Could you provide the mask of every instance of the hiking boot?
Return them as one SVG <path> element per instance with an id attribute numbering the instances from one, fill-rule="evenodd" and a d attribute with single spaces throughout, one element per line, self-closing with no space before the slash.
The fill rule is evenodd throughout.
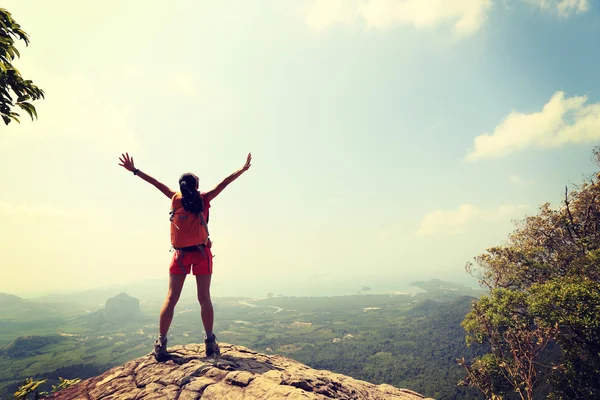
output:
<path id="1" fill-rule="evenodd" d="M 157 338 L 154 344 L 154 349 L 153 354 L 154 356 L 157 361 L 162 361 L 167 355 L 167 338 L 165 338 L 161 342 L 161 338 Z"/>
<path id="2" fill-rule="evenodd" d="M 218 345 L 216 341 L 216 336 L 213 334 L 211 338 L 207 338 L 205 339 L 205 343 L 206 357 L 210 357 L 214 355 L 220 356 L 220 350 Z"/>

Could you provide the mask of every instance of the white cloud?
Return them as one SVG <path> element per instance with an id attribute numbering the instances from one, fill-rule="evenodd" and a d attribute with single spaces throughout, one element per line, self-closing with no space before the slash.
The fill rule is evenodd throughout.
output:
<path id="1" fill-rule="evenodd" d="M 338 24 L 352 26 L 364 23 L 368 29 L 385 29 L 397 25 L 411 25 L 417 28 L 432 28 L 442 25 L 451 26 L 455 35 L 463 37 L 472 35 L 479 31 L 487 19 L 492 7 L 500 0 L 313 0 L 312 5 L 306 17 L 306 23 L 311 30 L 321 31 Z M 567 17 L 574 13 L 579 14 L 590 10 L 590 0 L 520 0 L 546 11 L 556 12 L 560 17 Z M 513 9 L 511 2 L 507 0 L 501 0 L 504 7 L 509 10 Z"/>
<path id="2" fill-rule="evenodd" d="M 590 0 L 527 0 L 538 6 L 543 10 L 548 11 L 556 11 L 558 15 L 562 17 L 566 17 L 574 13 L 580 14 L 585 12 L 589 10 L 590 6 Z"/>
<path id="3" fill-rule="evenodd" d="M 431 28 L 441 25 L 451 25 L 455 33 L 459 36 L 467 36 L 476 33 L 482 26 L 493 4 L 493 0 L 316 0 L 306 19 L 307 25 L 314 30 L 322 30 L 336 24 L 346 24 L 351 25 L 363 21 L 369 29 L 385 29 L 397 24 L 411 25 L 417 28 Z"/>
<path id="4" fill-rule="evenodd" d="M 440 234 L 450 235 L 454 235 L 463 233 L 475 224 L 480 223 L 491 223 L 504 221 L 521 213 L 530 207 L 525 205 L 503 205 L 493 209 L 480 209 L 470 204 L 463 204 L 457 210 L 449 211 L 437 210 L 430 213 L 424 217 L 416 236 L 424 236 Z"/>
<path id="5" fill-rule="evenodd" d="M 546 148 L 554 148 L 573 143 L 588 143 L 597 141 L 600 137 L 600 103 L 586 104 L 587 96 L 577 96 L 566 98 L 563 92 L 556 92 L 544 106 L 541 111 L 528 114 L 512 111 L 494 130 L 492 134 L 484 133 L 474 139 L 474 147 L 466 156 L 467 160 L 474 161 L 485 158 L 499 158 L 520 150 L 533 147 Z"/>

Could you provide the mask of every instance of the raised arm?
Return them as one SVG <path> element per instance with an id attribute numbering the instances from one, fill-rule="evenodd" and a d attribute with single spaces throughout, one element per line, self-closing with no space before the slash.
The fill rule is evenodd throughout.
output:
<path id="1" fill-rule="evenodd" d="M 213 189 L 205 193 L 205 197 L 207 198 L 208 202 L 212 201 L 221 191 L 240 176 L 251 167 L 251 153 L 249 153 L 246 162 L 242 168 L 236 171 L 226 178 Z"/>
<path id="2" fill-rule="evenodd" d="M 165 185 L 154 178 L 145 173 L 140 170 L 135 168 L 133 157 L 130 157 L 127 152 L 119 158 L 120 164 L 118 164 L 135 175 L 154 186 L 170 199 L 172 198 L 175 192 Z"/>

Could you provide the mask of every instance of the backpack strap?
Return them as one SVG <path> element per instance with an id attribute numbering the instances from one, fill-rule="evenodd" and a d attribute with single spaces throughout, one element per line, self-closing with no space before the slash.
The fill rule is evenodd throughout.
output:
<path id="1" fill-rule="evenodd" d="M 170 217 L 169 218 L 170 222 L 179 230 L 180 229 L 175 223 L 175 217 L 176 207 L 175 207 L 171 209 L 169 213 Z"/>
<path id="2" fill-rule="evenodd" d="M 179 250 L 176 250 L 177 253 L 176 256 L 177 261 L 183 273 L 187 275 L 187 272 L 184 267 L 183 263 L 181 259 L 183 256 L 183 251 Z"/>
<path id="3" fill-rule="evenodd" d="M 207 233 L 207 237 L 210 237 L 210 235 L 207 223 L 208 219 L 208 209 L 207 211 L 207 219 L 205 220 L 201 212 L 199 215 L 200 221 L 200 222 L 204 228 L 205 228 Z"/>

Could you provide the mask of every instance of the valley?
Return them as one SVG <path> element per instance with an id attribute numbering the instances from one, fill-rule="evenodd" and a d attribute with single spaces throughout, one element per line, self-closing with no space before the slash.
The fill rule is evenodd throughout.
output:
<path id="1" fill-rule="evenodd" d="M 464 374 L 454 361 L 457 357 L 474 355 L 477 350 L 466 347 L 460 323 L 469 308 L 473 293 L 466 289 L 448 290 L 439 282 L 427 285 L 427 291 L 416 294 L 365 294 L 346 296 L 308 297 L 214 298 L 216 319 L 215 328 L 219 341 L 242 345 L 263 353 L 284 355 L 318 369 L 326 369 L 376 383 L 386 383 L 411 389 L 437 399 L 453 399 L 474 398 L 477 394 L 456 385 Z M 55 310 L 54 318 L 25 316 L 22 323 L 17 316 L 2 317 L 0 361 L 4 367 L 0 372 L 0 398 L 7 398 L 28 377 L 48 379 L 47 385 L 57 382 L 58 378 L 85 378 L 96 375 L 109 368 L 150 353 L 156 334 L 160 302 L 158 298 L 139 300 L 139 310 L 131 309 L 126 312 L 137 316 L 129 320 L 114 314 L 118 324 L 104 316 L 106 310 L 90 310 L 74 315 L 69 307 Z M 169 345 L 202 343 L 204 335 L 200 321 L 198 302 L 189 296 L 180 299 L 169 335 Z M 135 308 L 135 300 L 124 294 L 118 294 L 121 299 Z"/>

